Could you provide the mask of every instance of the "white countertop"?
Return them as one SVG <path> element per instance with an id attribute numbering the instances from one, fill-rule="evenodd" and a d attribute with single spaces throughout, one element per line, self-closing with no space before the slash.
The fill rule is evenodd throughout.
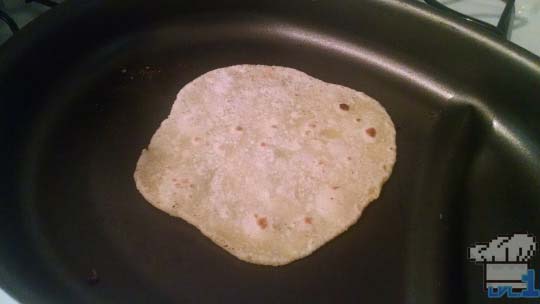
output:
<path id="1" fill-rule="evenodd" d="M 540 0 L 515 0 L 515 15 L 510 30 L 510 40 L 537 55 L 540 56 Z M 439 0 L 440 2 L 457 11 L 484 21 L 494 25 L 496 25 L 504 8 L 505 2 L 501 0 Z"/>

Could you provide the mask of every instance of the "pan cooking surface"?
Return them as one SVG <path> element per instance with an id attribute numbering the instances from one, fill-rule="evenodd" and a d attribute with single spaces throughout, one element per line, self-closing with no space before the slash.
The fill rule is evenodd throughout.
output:
<path id="1" fill-rule="evenodd" d="M 398 53 L 381 53 L 378 45 L 351 38 L 349 33 L 271 18 L 214 13 L 172 23 L 154 25 L 142 31 L 122 31 L 94 43 L 73 61 L 64 57 L 58 62 L 71 62 L 44 84 L 31 75 L 29 81 L 36 81 L 36 93 L 27 93 L 27 107 L 13 105 L 11 122 L 19 126 L 14 133 L 19 139 L 10 151 L 18 176 L 12 195 L 18 203 L 6 210 L 14 213 L 10 221 L 21 221 L 11 236 L 2 236 L 14 253 L 7 268 L 14 272 L 0 272 L 2 285 L 11 279 L 10 288 L 21 300 L 47 299 L 83 303 L 150 303 L 203 303 L 207 302 L 272 303 L 314 302 L 449 303 L 455 299 L 476 304 L 486 300 L 481 290 L 482 272 L 467 261 L 466 248 L 481 236 L 486 239 L 497 233 L 540 230 L 537 217 L 540 183 L 534 143 L 526 141 L 528 132 L 514 133 L 519 126 L 509 124 L 479 98 L 465 98 L 461 87 L 440 81 L 439 72 L 416 69 L 414 60 L 407 66 Z M 308 257 L 283 267 L 265 267 L 245 263 L 225 252 L 181 219 L 171 217 L 148 204 L 136 190 L 133 177 L 136 161 L 163 119 L 167 117 L 177 92 L 190 81 L 209 70 L 236 64 L 262 64 L 292 67 L 327 82 L 336 83 L 362 91 L 378 100 L 392 117 L 397 129 L 397 163 L 380 197 L 368 207 L 356 225 Z M 20 234 L 28 237 L 14 240 Z M 22 274 L 17 282 L 15 272 Z"/>

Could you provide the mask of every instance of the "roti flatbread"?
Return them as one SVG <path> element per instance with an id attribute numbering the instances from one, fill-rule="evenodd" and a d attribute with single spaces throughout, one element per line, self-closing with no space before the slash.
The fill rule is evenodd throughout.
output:
<path id="1" fill-rule="evenodd" d="M 178 94 L 168 118 L 164 120 L 152 138 L 149 147 L 142 151 L 134 176 L 138 190 L 155 207 L 173 216 L 180 217 L 193 225 L 217 244 L 241 260 L 263 265 L 282 265 L 306 256 L 344 231 L 358 220 L 365 207 L 378 196 L 384 183 L 390 176 L 396 157 L 395 128 L 388 114 L 378 102 L 364 94 L 342 86 L 326 83 L 297 70 L 283 67 L 255 65 L 238 65 L 210 71 L 185 86 Z"/>

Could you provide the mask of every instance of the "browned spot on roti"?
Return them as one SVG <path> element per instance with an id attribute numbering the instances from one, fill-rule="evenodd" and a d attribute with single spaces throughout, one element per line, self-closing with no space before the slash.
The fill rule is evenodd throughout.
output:
<path id="1" fill-rule="evenodd" d="M 176 178 L 173 178 L 173 181 L 176 187 L 181 187 L 190 186 L 190 180 L 187 178 L 181 178 L 178 182 Z"/>
<path id="2" fill-rule="evenodd" d="M 349 105 L 343 103 L 339 105 L 340 109 L 345 111 L 349 111 L 350 108 Z"/>
<path id="3" fill-rule="evenodd" d="M 371 127 L 371 128 L 366 129 L 366 133 L 371 137 L 375 137 L 376 135 L 376 129 Z"/>
<path id="4" fill-rule="evenodd" d="M 268 145 L 264 142 L 261 142 L 260 145 L 261 147 L 265 147 Z"/>
<path id="5" fill-rule="evenodd" d="M 238 131 L 242 131 L 244 129 L 240 126 L 237 126 L 235 129 Z"/>
<path id="6" fill-rule="evenodd" d="M 262 217 L 257 219 L 257 223 L 261 229 L 266 229 L 268 225 L 268 221 L 267 221 L 266 217 Z"/>
<path id="7" fill-rule="evenodd" d="M 308 224 L 312 224 L 312 218 L 310 217 L 305 217 L 304 220 L 305 223 Z"/>
<path id="8" fill-rule="evenodd" d="M 335 190 L 339 189 L 341 187 L 337 186 L 332 186 L 332 189 Z"/>

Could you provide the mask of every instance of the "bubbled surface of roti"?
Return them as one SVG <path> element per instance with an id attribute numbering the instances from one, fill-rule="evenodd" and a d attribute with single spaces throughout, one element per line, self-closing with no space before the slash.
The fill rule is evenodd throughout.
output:
<path id="1" fill-rule="evenodd" d="M 137 188 L 153 206 L 173 216 L 183 218 L 224 249 L 244 261 L 267 265 L 282 265 L 306 256 L 344 231 L 358 220 L 365 207 L 379 196 L 383 184 L 390 176 L 396 157 L 395 128 L 388 114 L 378 102 L 364 94 L 342 86 L 323 82 L 295 69 L 273 66 L 251 65 L 238 65 L 210 71 L 185 86 L 178 94 L 168 118 L 164 120 L 139 158 L 134 176 Z"/>

